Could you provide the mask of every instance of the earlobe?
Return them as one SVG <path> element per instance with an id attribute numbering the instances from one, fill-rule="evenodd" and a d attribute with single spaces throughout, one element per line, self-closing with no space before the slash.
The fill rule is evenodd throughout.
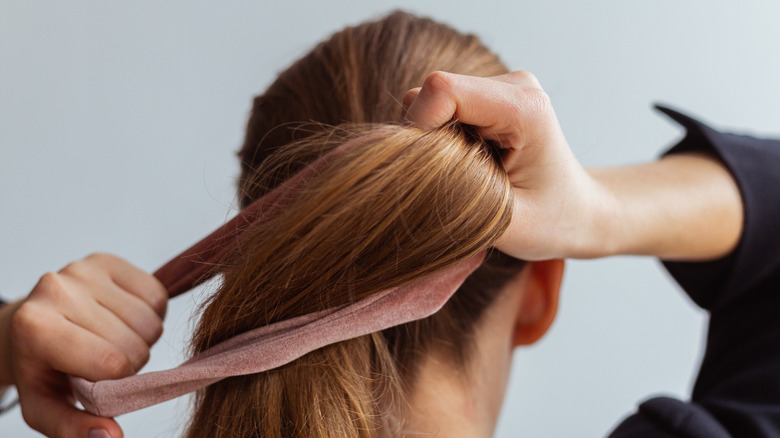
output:
<path id="1" fill-rule="evenodd" d="M 533 344 L 543 337 L 551 326 L 557 314 L 559 295 L 564 268 L 564 260 L 547 260 L 549 261 L 531 262 L 525 267 L 523 275 L 526 277 L 522 280 L 523 293 L 523 299 L 518 310 L 513 341 L 513 347 Z"/>

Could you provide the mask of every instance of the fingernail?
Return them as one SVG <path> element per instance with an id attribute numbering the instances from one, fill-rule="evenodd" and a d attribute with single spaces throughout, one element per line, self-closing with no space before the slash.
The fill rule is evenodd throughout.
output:
<path id="1" fill-rule="evenodd" d="M 89 431 L 88 438 L 111 438 L 110 434 L 105 430 L 103 429 L 93 429 Z"/>

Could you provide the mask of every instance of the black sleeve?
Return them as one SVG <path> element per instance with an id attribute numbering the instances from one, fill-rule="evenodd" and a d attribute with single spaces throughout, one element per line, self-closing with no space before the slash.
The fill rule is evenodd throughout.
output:
<path id="1" fill-rule="evenodd" d="M 730 254 L 718 260 L 698 263 L 664 262 L 666 268 L 696 304 L 711 312 L 706 349 L 690 401 L 686 402 L 666 397 L 653 398 L 641 404 L 637 412 L 626 419 L 610 434 L 610 438 L 676 437 L 701 438 L 780 438 L 780 141 L 719 132 L 694 119 L 664 107 L 657 108 L 687 129 L 687 135 L 666 154 L 693 151 L 704 151 L 718 156 L 730 170 L 739 187 L 744 205 L 745 219 L 743 233 L 737 248 Z"/>

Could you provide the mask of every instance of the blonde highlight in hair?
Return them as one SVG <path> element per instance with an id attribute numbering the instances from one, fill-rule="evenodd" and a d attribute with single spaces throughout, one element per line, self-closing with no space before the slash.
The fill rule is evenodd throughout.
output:
<path id="1" fill-rule="evenodd" d="M 239 184 L 244 204 L 268 192 L 311 162 L 334 149 L 340 150 L 306 183 L 293 200 L 263 226 L 252 228 L 223 264 L 223 285 L 205 304 L 192 344 L 194 355 L 236 334 L 278 321 L 355 301 L 445 268 L 491 246 L 511 222 L 513 192 L 496 148 L 456 122 L 430 132 L 396 122 L 401 108 L 385 103 L 385 92 L 397 97 L 433 70 L 459 70 L 449 65 L 465 53 L 474 56 L 460 61 L 460 73 L 469 65 L 482 72 L 500 73 L 505 67 L 473 37 L 461 35 L 448 27 L 400 12 L 383 19 L 339 32 L 285 72 L 254 105 L 243 150 L 243 175 Z M 467 354 L 471 327 L 507 277 L 523 264 L 494 252 L 439 313 L 430 318 L 320 348 L 282 367 L 265 372 L 223 380 L 199 392 L 187 437 L 370 437 L 403 435 L 403 415 L 420 356 L 442 347 L 460 364 Z M 306 131 L 277 126 L 306 120 L 320 122 Z M 381 64 L 399 71 L 386 76 L 375 69 Z M 428 46 L 425 58 L 416 54 Z M 407 64 L 391 64 L 403 58 Z"/>

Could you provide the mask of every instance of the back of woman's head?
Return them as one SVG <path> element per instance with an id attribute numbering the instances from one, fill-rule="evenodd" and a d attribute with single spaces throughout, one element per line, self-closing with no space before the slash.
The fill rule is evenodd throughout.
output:
<path id="1" fill-rule="evenodd" d="M 223 264 L 224 283 L 205 305 L 192 345 L 195 353 L 239 333 L 274 322 L 352 302 L 450 266 L 490 246 L 511 222 L 512 192 L 497 151 L 467 128 L 454 123 L 430 132 L 400 123 L 402 97 L 407 89 L 421 85 L 426 76 L 436 70 L 483 76 L 505 73 L 507 69 L 478 39 L 434 22 L 398 12 L 379 20 L 340 31 L 282 73 L 264 94 L 255 99 L 242 151 L 242 174 L 238 185 L 243 206 L 268 192 L 323 154 L 343 145 L 350 146 L 330 160 L 277 215 L 261 227 L 255 227 Z M 439 312 L 428 318 L 318 349 L 284 366 L 262 373 L 223 380 L 198 393 L 188 437 L 367 437 L 402 434 L 406 397 L 415 385 L 415 373 L 422 358 L 433 353 L 447 355 L 456 368 L 467 365 L 474 325 L 509 277 L 520 269 L 523 263 L 494 251 Z"/>

